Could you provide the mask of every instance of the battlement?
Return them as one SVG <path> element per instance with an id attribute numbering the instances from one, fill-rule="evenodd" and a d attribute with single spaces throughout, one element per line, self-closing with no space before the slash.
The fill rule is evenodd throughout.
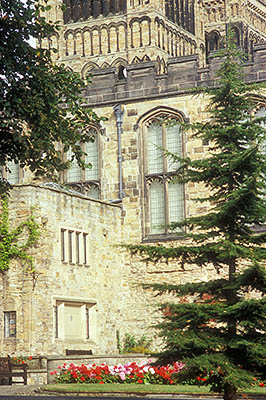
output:
<path id="1" fill-rule="evenodd" d="M 181 95 L 189 90 L 203 86 L 215 86 L 216 74 L 222 60 L 216 57 L 210 57 L 210 64 L 205 68 L 200 68 L 197 55 L 170 58 L 167 63 L 166 73 L 159 74 L 159 67 L 157 62 L 144 62 L 137 64 L 131 64 L 126 67 L 127 74 L 127 78 L 120 79 L 116 68 L 106 68 L 91 71 L 92 77 L 92 83 L 88 85 L 84 93 L 87 102 L 90 106 L 109 105 L 119 102 L 125 102 L 140 101 L 147 99 L 176 96 Z M 266 79 L 266 43 L 255 46 L 253 54 L 253 60 L 244 64 L 245 82 L 259 82 Z"/>

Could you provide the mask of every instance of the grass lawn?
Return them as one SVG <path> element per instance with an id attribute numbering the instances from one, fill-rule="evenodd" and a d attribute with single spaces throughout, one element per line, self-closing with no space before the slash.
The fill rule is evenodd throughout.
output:
<path id="1" fill-rule="evenodd" d="M 74 392 L 78 393 L 85 392 L 95 392 L 126 393 L 130 392 L 133 393 L 190 393 L 188 394 L 210 393 L 208 387 L 204 386 L 180 385 L 157 385 L 153 384 L 147 385 L 143 384 L 113 384 L 52 384 L 44 386 L 44 390 L 48 391 L 59 392 Z M 255 387 L 248 390 L 244 390 L 243 393 L 266 395 L 266 388 Z"/>

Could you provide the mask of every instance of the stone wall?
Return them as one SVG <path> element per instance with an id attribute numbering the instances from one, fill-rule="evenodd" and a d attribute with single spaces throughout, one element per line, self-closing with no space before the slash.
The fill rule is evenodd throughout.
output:
<path id="1" fill-rule="evenodd" d="M 29 355 L 56 354 L 64 354 L 65 348 L 91 349 L 97 352 L 116 351 L 116 330 L 120 324 L 120 303 L 122 282 L 121 278 L 122 256 L 113 246 L 121 242 L 121 207 L 83 198 L 78 195 L 72 195 L 47 188 L 26 185 L 13 188 L 9 204 L 10 210 L 11 227 L 15 227 L 24 218 L 29 215 L 33 206 L 33 212 L 41 228 L 41 237 L 39 245 L 32 252 L 36 267 L 35 274 L 29 274 L 19 260 L 12 262 L 10 270 L 2 274 L 0 282 L 2 296 L 0 306 L 1 316 L 3 312 L 17 311 L 17 332 L 16 337 L 4 338 L 1 334 L 1 347 L 5 354 L 25 354 Z M 90 307 L 90 330 L 89 338 L 83 337 L 76 340 L 69 339 L 65 341 L 63 321 L 56 327 L 55 306 L 74 302 L 78 306 L 82 307 L 83 303 Z M 73 253 L 71 263 L 68 256 L 62 262 L 62 234 L 61 229 L 75 233 L 86 234 L 87 248 L 86 262 L 80 258 L 80 263 L 76 261 L 76 246 L 73 239 Z M 84 251 L 80 241 L 80 253 Z M 67 237 L 65 247 L 69 246 Z M 62 331 L 56 333 L 57 328 Z"/>

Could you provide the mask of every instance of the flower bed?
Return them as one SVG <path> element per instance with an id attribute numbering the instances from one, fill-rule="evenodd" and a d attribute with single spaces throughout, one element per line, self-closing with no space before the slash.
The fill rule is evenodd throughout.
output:
<path id="1" fill-rule="evenodd" d="M 56 370 L 51 372 L 51 375 L 55 375 L 55 381 L 58 383 L 98 383 L 102 384 L 107 383 L 120 383 L 155 384 L 174 384 L 178 374 L 184 366 L 182 362 L 177 362 L 172 365 L 162 366 L 158 367 L 149 365 L 146 361 L 139 363 L 134 362 L 123 365 L 121 364 L 113 366 L 109 366 L 106 364 L 102 364 L 98 366 L 95 364 L 84 365 L 78 366 L 71 363 L 69 365 L 65 363 Z"/>
<path id="2" fill-rule="evenodd" d="M 92 364 L 78 366 L 72 363 L 69 364 L 65 363 L 61 366 L 58 366 L 57 370 L 50 372 L 51 375 L 54 375 L 56 383 L 101 383 L 99 384 L 111 383 L 124 384 L 122 383 L 147 384 L 187 384 L 200 386 L 203 385 L 213 385 L 222 373 L 222 372 L 219 366 L 216 371 L 212 371 L 208 374 L 203 372 L 200 376 L 196 376 L 188 380 L 180 377 L 179 373 L 185 366 L 185 364 L 181 362 L 176 362 L 171 365 L 163 366 L 154 366 L 145 360 L 141 362 L 132 362 L 124 365 L 118 364 L 114 366 L 110 366 L 104 363 L 100 365 Z M 254 378 L 253 386 L 265 387 L 265 383 L 259 379 Z"/>
<path id="3" fill-rule="evenodd" d="M 12 357 L 11 358 L 11 362 L 14 364 L 18 364 L 18 365 L 22 364 L 26 364 L 34 358 L 31 356 L 27 357 L 23 356 L 14 356 Z"/>

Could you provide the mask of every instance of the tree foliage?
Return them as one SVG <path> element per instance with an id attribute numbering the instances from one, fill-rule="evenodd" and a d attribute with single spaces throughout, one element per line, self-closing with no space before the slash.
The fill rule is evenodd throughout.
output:
<path id="1" fill-rule="evenodd" d="M 265 378 L 266 344 L 266 274 L 265 270 L 266 252 L 266 233 L 260 228 L 261 234 L 254 228 L 266 226 L 265 170 L 266 166 L 263 144 L 266 140 L 265 117 L 255 117 L 254 110 L 256 105 L 254 93 L 261 87 L 257 85 L 247 85 L 244 81 L 241 67 L 243 55 L 236 50 L 230 38 L 225 48 L 220 52 L 221 64 L 218 74 L 218 84 L 213 88 L 206 88 L 202 91 L 209 97 L 210 103 L 206 113 L 206 122 L 190 124 L 184 127 L 191 130 L 196 137 L 209 142 L 209 153 L 205 159 L 194 160 L 168 154 L 181 164 L 177 179 L 183 183 L 192 182 L 207 187 L 209 195 L 194 200 L 201 203 L 208 202 L 209 208 L 205 215 L 187 217 L 182 223 L 172 224 L 172 229 L 184 227 L 184 241 L 177 242 L 172 246 L 127 245 L 133 254 L 141 254 L 146 261 L 159 262 L 179 262 L 185 270 L 187 265 L 197 265 L 203 268 L 213 265 L 219 273 L 222 269 L 226 273 L 224 277 L 206 282 L 197 282 L 180 285 L 168 284 L 145 285 L 154 289 L 157 294 L 173 293 L 178 301 L 161 304 L 163 319 L 157 326 L 165 343 L 165 348 L 159 355 L 159 363 L 170 363 L 177 360 L 186 362 L 186 367 L 181 373 L 183 379 L 195 377 L 211 385 L 213 390 L 224 392 L 224 399 L 235 399 L 237 388 L 249 385 L 252 381 L 252 377 L 257 374 Z"/>
<path id="2" fill-rule="evenodd" d="M 91 123 L 100 120 L 91 109 L 83 106 L 84 99 L 81 92 L 84 87 L 84 83 L 77 74 L 71 71 L 61 64 L 55 65 L 51 58 L 53 50 L 41 48 L 35 48 L 30 44 L 32 40 L 39 41 L 58 31 L 58 25 L 46 22 L 42 15 L 48 8 L 44 2 L 40 3 L 33 0 L 2 0 L 0 4 L 0 83 L 0 166 L 5 166 L 9 160 L 19 164 L 23 167 L 28 166 L 33 173 L 41 176 L 52 177 L 56 171 L 64 170 L 69 166 L 69 162 L 63 161 L 61 151 L 56 145 L 61 142 L 64 152 L 71 148 L 80 166 L 84 167 L 83 154 L 79 143 L 88 141 L 87 129 Z"/>
<path id="3" fill-rule="evenodd" d="M 27 251 L 37 245 L 41 232 L 33 214 L 31 213 L 29 217 L 19 224 L 14 229 L 10 229 L 8 202 L 8 195 L 2 195 L 0 199 L 1 214 L 0 215 L 0 272 L 7 271 L 10 267 L 11 260 L 16 259 L 21 261 L 26 266 L 26 270 L 31 273 L 35 272 L 33 257 Z"/>

